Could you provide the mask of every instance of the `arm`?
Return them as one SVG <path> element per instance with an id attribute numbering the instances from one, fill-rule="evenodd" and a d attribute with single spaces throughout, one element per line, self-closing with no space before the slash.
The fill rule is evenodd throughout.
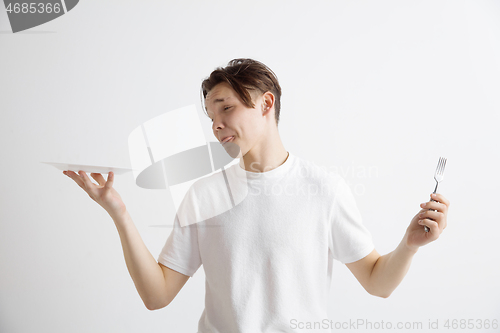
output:
<path id="1" fill-rule="evenodd" d="M 63 173 L 72 179 L 95 201 L 105 209 L 112 218 L 117 228 L 120 238 L 127 267 L 138 292 L 146 307 L 150 310 L 158 309 L 167 306 L 175 297 L 186 282 L 189 277 L 173 270 L 156 262 L 142 240 L 127 210 L 125 205 L 117 191 L 113 188 L 114 174 L 110 172 L 106 181 L 101 174 L 95 173 L 90 174 L 97 181 L 99 185 L 93 184 L 85 172 L 79 170 L 78 174 L 72 171 L 64 171 Z"/>
<path id="2" fill-rule="evenodd" d="M 175 297 L 187 281 L 189 277 L 160 264 L 155 260 L 145 245 L 128 212 L 126 212 L 123 216 L 113 218 L 119 234 L 127 267 L 138 292 L 146 307 L 150 310 L 160 309 L 168 305 Z"/>
<path id="3" fill-rule="evenodd" d="M 420 205 L 423 209 L 415 215 L 406 231 L 403 239 L 395 250 L 387 254 L 382 256 L 375 250 L 365 257 L 353 263 L 345 264 L 369 294 L 385 298 L 390 296 L 403 279 L 409 269 L 413 256 L 418 250 L 419 247 L 429 243 L 437 239 L 444 229 L 447 223 L 446 219 L 449 205 L 449 201 L 440 194 L 435 195 L 432 199 L 437 201 L 430 201 Z M 427 225 L 430 229 L 428 233 L 424 231 L 423 225 Z M 437 210 L 432 211 L 428 209 Z"/>
<path id="4" fill-rule="evenodd" d="M 370 254 L 362 259 L 355 262 L 346 264 L 349 269 L 358 280 L 368 293 L 372 295 L 387 298 L 396 288 L 404 278 L 409 269 L 413 256 L 417 252 L 407 248 L 402 241 L 394 251 L 382 256 L 374 249 Z"/>

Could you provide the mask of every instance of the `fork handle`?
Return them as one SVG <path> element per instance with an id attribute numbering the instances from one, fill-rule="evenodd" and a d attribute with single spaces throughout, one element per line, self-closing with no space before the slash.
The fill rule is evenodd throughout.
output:
<path id="1" fill-rule="evenodd" d="M 425 232 L 429 232 L 431 230 L 426 226 L 424 226 L 424 228 Z M 436 182 L 436 186 L 434 192 L 432 193 L 436 193 L 438 186 L 439 182 Z M 431 201 L 438 202 L 435 200 L 431 199 Z M 433 209 L 428 209 L 431 210 Z M 435 211 L 437 210 L 432 210 Z"/>
<path id="2" fill-rule="evenodd" d="M 433 193 L 436 193 L 437 191 L 437 187 L 438 189 L 439 182 L 436 181 L 436 185 Z M 433 201 L 435 201 L 434 199 Z"/>

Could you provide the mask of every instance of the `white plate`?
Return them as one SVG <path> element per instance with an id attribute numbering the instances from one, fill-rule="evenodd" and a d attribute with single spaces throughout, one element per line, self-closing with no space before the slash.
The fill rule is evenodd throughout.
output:
<path id="1" fill-rule="evenodd" d="M 48 164 L 53 166 L 60 170 L 65 171 L 69 170 L 78 173 L 78 171 L 83 171 L 89 173 L 96 173 L 107 174 L 111 171 L 118 175 L 126 173 L 131 171 L 134 169 L 128 168 L 115 167 L 103 166 L 97 166 L 77 164 L 62 163 L 48 162 L 40 162 L 43 163 Z"/>

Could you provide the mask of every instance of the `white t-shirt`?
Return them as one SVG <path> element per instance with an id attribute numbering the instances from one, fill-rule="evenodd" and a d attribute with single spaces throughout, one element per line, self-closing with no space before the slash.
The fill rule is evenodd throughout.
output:
<path id="1" fill-rule="evenodd" d="M 227 169 L 196 181 L 186 195 L 181 206 L 189 211 L 199 209 L 199 205 L 217 205 L 218 201 L 227 200 L 228 194 L 220 188 L 221 173 L 227 183 L 232 182 L 248 188 L 248 195 L 231 209 L 211 218 L 181 227 L 177 214 L 173 229 L 158 258 L 158 262 L 185 275 L 192 276 L 202 264 L 206 275 L 205 308 L 198 323 L 198 333 L 209 333 L 304 332 L 304 328 L 298 329 L 297 323 L 323 323 L 328 320 L 327 307 L 332 271 L 333 258 L 347 264 L 366 257 L 374 248 L 371 235 L 364 226 L 351 191 L 343 178 L 337 174 L 328 173 L 315 164 L 290 153 L 286 161 L 273 170 L 261 173 L 245 171 L 238 162 Z M 320 325 L 318 330 L 307 330 L 307 332 L 331 332 Z"/>

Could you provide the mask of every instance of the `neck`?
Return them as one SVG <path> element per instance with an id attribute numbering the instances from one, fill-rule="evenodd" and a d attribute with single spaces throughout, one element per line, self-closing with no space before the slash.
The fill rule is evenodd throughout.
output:
<path id="1" fill-rule="evenodd" d="M 289 154 L 283 145 L 279 135 L 277 131 L 274 131 L 272 135 L 267 137 L 265 142 L 262 142 L 251 148 L 244 156 L 240 158 L 240 166 L 247 171 L 259 173 L 260 172 L 265 172 L 270 171 L 278 167 L 284 163 L 288 157 Z"/>

